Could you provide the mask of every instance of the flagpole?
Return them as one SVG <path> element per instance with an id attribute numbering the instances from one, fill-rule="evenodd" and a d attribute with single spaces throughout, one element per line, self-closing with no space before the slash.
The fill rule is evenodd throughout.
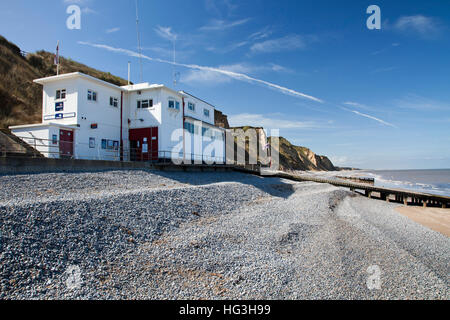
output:
<path id="1" fill-rule="evenodd" d="M 55 63 L 57 66 L 57 76 L 59 76 L 60 59 L 59 58 L 59 45 L 60 41 L 58 40 L 57 44 L 56 53 L 55 59 Z"/>

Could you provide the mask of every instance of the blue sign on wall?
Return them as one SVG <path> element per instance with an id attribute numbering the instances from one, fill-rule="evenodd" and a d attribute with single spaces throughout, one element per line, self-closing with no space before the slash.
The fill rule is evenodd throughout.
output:
<path id="1" fill-rule="evenodd" d="M 55 112 L 64 111 L 64 102 L 58 102 L 56 103 L 55 104 Z"/>
<path id="2" fill-rule="evenodd" d="M 59 113 L 52 115 L 48 115 L 44 116 L 44 120 L 49 121 L 47 120 L 52 120 L 56 119 L 57 120 L 61 119 L 72 118 L 76 117 L 76 113 Z"/>

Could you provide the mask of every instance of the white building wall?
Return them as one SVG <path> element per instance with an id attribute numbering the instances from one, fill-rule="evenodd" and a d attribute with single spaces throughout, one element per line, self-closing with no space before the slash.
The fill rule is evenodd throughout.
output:
<path id="1" fill-rule="evenodd" d="M 60 128 L 56 126 L 48 125 L 49 126 L 34 127 L 24 128 L 12 129 L 12 133 L 37 150 L 47 158 L 60 158 L 59 151 L 59 132 Z M 56 137 L 56 143 L 54 143 L 53 135 L 57 136 Z M 63 128 L 69 130 L 71 129 Z"/>
<path id="2" fill-rule="evenodd" d="M 181 143 L 182 143 L 183 114 L 183 110 L 182 97 L 179 93 L 172 92 L 171 90 L 164 89 L 160 89 L 161 99 L 161 124 L 159 132 L 159 150 L 162 151 L 167 152 L 166 157 L 177 157 L 182 158 L 183 154 L 171 154 L 175 147 Z M 173 109 L 169 108 L 169 100 L 177 101 L 179 105 L 179 109 Z M 172 141 L 172 133 L 173 135 L 176 129 L 179 132 L 178 137 L 182 137 L 177 140 Z"/>
<path id="3" fill-rule="evenodd" d="M 49 123 L 57 121 L 59 123 L 69 125 L 77 123 L 77 114 L 78 92 L 77 79 L 67 79 L 49 83 L 48 83 L 43 86 L 43 100 L 42 117 L 43 123 Z M 66 98 L 57 100 L 56 97 L 56 90 L 66 89 Z M 56 111 L 55 106 L 56 102 L 62 102 L 65 108 L 61 111 Z M 62 114 L 65 118 L 56 120 L 56 114 Z"/>
<path id="4" fill-rule="evenodd" d="M 127 103 L 128 101 L 127 110 L 128 108 L 127 118 L 130 119 L 130 128 L 133 129 L 139 128 L 158 127 L 161 123 L 161 107 L 160 100 L 161 102 L 160 94 L 161 90 L 159 89 L 157 90 L 145 90 L 140 92 L 140 95 L 137 91 L 133 91 L 127 94 Z M 137 108 L 137 100 L 153 100 L 153 107 L 149 108 Z"/>
<path id="5" fill-rule="evenodd" d="M 78 94 L 78 109 L 77 124 L 81 127 L 76 136 L 75 157 L 79 159 L 91 159 L 120 160 L 120 112 L 121 90 L 99 84 L 93 81 L 79 78 L 77 82 Z M 88 100 L 88 89 L 97 93 L 97 101 Z M 110 106 L 110 97 L 116 98 L 118 102 L 118 107 Z M 104 144 L 101 140 L 107 140 L 106 149 Z M 94 124 L 98 125 L 96 129 L 90 127 Z M 128 140 L 128 133 L 122 138 Z M 109 147 L 111 141 L 114 147 Z"/>
<path id="6" fill-rule="evenodd" d="M 185 101 L 185 115 L 191 117 L 192 117 L 207 123 L 213 125 L 215 124 L 214 113 L 214 107 L 194 97 L 187 95 L 186 94 Z M 193 103 L 195 106 L 195 110 L 193 111 L 189 109 L 189 103 Z M 209 117 L 205 116 L 204 111 L 205 109 L 209 111 Z"/>

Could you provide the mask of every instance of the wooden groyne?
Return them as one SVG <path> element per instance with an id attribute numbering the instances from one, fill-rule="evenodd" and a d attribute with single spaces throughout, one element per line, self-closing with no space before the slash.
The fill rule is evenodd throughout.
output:
<path id="1" fill-rule="evenodd" d="M 374 185 L 375 184 L 375 180 L 374 178 L 358 177 L 352 177 L 336 176 L 336 178 L 344 180 L 347 180 L 359 183 L 362 183 Z"/>
<path id="2" fill-rule="evenodd" d="M 411 205 L 427 207 L 431 207 L 450 208 L 450 197 L 430 194 L 406 190 L 400 189 L 394 189 L 374 186 L 366 183 L 359 183 L 340 181 L 334 179 L 306 176 L 302 176 L 285 173 L 278 173 L 270 176 L 272 176 L 297 181 L 310 181 L 320 183 L 325 183 L 340 187 L 348 188 L 352 191 L 357 192 L 370 198 L 377 199 L 389 202 L 401 203 L 405 205 Z"/>

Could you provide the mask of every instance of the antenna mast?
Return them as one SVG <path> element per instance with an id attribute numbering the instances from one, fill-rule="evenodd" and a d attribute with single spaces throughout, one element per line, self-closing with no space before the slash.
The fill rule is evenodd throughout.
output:
<path id="1" fill-rule="evenodd" d="M 138 50 L 139 54 L 140 72 L 140 83 L 144 82 L 143 81 L 143 74 L 142 59 L 141 40 L 139 28 L 139 23 L 138 4 L 138 0 L 135 1 L 136 5 L 136 28 L 137 32 Z"/>
<path id="2" fill-rule="evenodd" d="M 176 39 L 174 36 L 173 41 L 173 81 L 174 87 L 176 87 L 178 80 L 179 76 L 180 76 L 179 72 L 176 71 Z"/>

